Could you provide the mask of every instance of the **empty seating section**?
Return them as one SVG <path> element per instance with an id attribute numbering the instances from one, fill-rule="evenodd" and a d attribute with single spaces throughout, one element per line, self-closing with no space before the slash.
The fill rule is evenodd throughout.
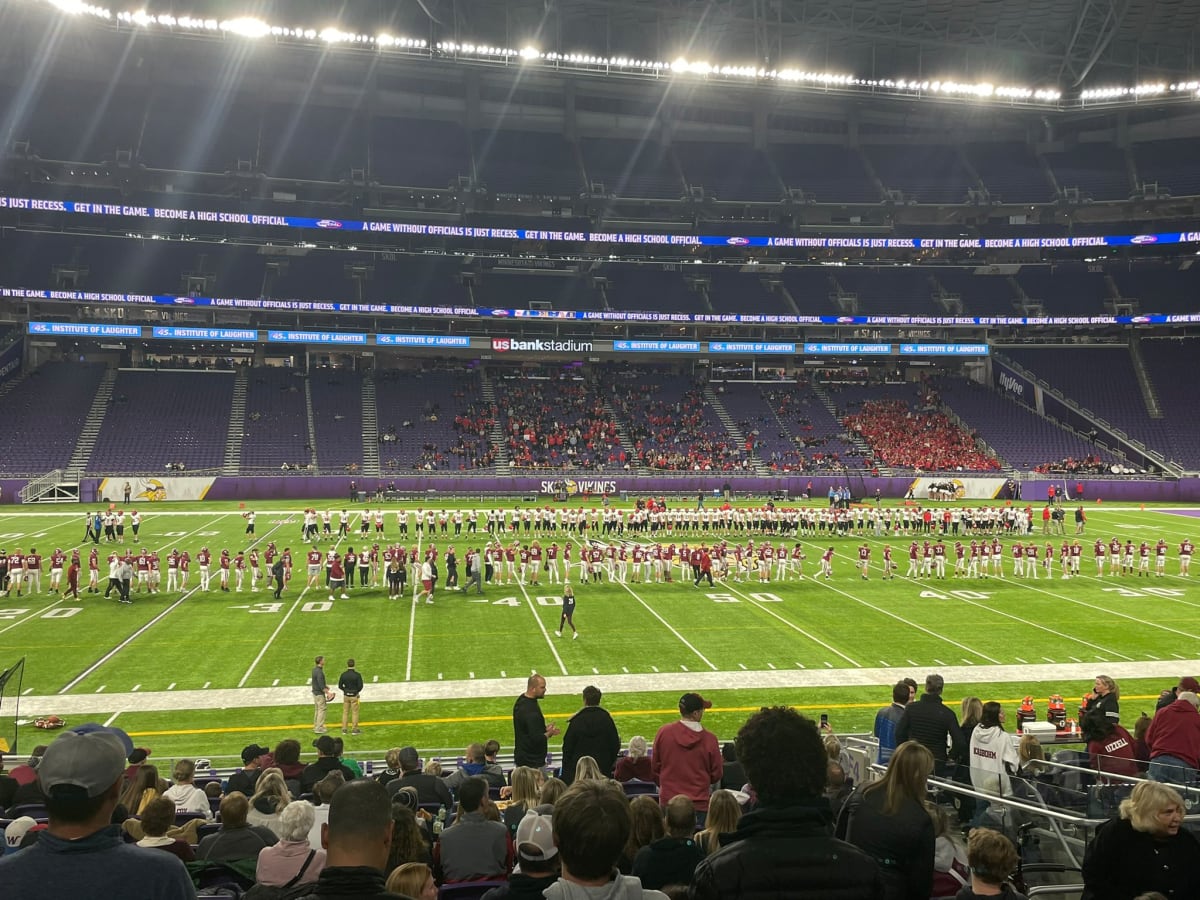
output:
<path id="1" fill-rule="evenodd" d="M 608 297 L 610 306 L 616 309 L 636 311 L 656 311 L 668 313 L 698 313 L 703 311 L 703 300 L 699 293 L 685 281 L 679 266 L 638 265 L 634 266 L 606 266 L 604 271 L 609 280 Z"/>
<path id="2" fill-rule="evenodd" d="M 620 469 L 627 463 L 626 454 L 620 443 L 616 420 L 605 407 L 604 394 L 595 383 L 576 374 L 549 370 L 522 374 L 514 372 L 497 381 L 500 419 L 511 464 L 515 468 Z"/>
<path id="3" fill-rule="evenodd" d="M 126 85 L 117 86 L 108 94 L 109 84 L 86 84 L 75 80 L 70 91 L 56 91 L 51 102 L 27 102 L 27 95 L 20 91 L 10 91 L 7 101 L 0 103 L 7 121 L 13 122 L 8 138 L 14 141 L 28 141 L 32 152 L 41 158 L 98 163 L 115 160 L 117 149 L 135 151 L 141 125 L 147 106 L 145 87 Z M 64 123 L 73 123 L 74 127 L 64 127 Z M 15 108 L 24 101 L 24 109 Z"/>
<path id="4" fill-rule="evenodd" d="M 1200 418 L 1197 414 L 1200 409 L 1200 384 L 1197 380 L 1197 361 L 1200 357 L 1200 339 L 1155 339 L 1142 341 L 1140 349 L 1157 396 L 1164 419 L 1160 421 L 1165 427 L 1170 440 L 1171 451 L 1167 456 L 1190 470 L 1200 469 Z"/>
<path id="5" fill-rule="evenodd" d="M 865 315 L 944 315 L 945 311 L 933 300 L 934 287 L 930 280 L 930 272 L 924 269 L 899 267 L 879 268 L 846 267 L 833 270 L 834 276 L 844 292 L 857 295 L 858 313 Z"/>
<path id="6" fill-rule="evenodd" d="M 442 189 L 450 187 L 459 176 L 469 178 L 472 173 L 470 143 L 464 129 L 458 123 L 435 120 L 381 118 L 373 120 L 370 144 L 371 176 L 383 184 Z"/>
<path id="7" fill-rule="evenodd" d="M 870 445 L 878 462 L 894 469 L 929 471 L 991 471 L 1000 469 L 999 461 L 976 447 L 974 436 L 947 417 L 941 410 L 937 391 L 927 384 L 902 384 L 842 385 L 834 396 L 848 429 Z"/>
<path id="8" fill-rule="evenodd" d="M 783 195 L 783 186 L 775 172 L 772 164 L 763 152 L 745 144 L 679 141 L 672 146 L 689 187 L 704 187 L 705 196 L 725 201 L 777 202 Z"/>
<path id="9" fill-rule="evenodd" d="M 241 461 L 243 472 L 251 473 L 264 469 L 279 469 L 283 466 L 308 466 L 312 455 L 309 446 L 308 415 L 303 376 L 288 368 L 267 366 L 254 368 L 248 373 L 245 422 Z"/>
<path id="10" fill-rule="evenodd" d="M 461 278 L 461 273 L 470 266 L 460 257 L 453 256 L 419 255 L 415 256 L 399 256 L 390 260 L 378 259 L 372 263 L 371 278 L 366 282 L 368 302 L 414 305 L 453 306 L 473 306 L 471 294 Z"/>
<path id="11" fill-rule="evenodd" d="M 629 371 L 608 376 L 606 387 L 642 465 L 659 470 L 690 471 L 731 471 L 751 467 L 751 454 L 733 438 L 706 401 L 701 390 L 689 376 L 649 371 Z"/>
<path id="12" fill-rule="evenodd" d="M 985 266 L 981 272 L 971 268 L 946 267 L 936 269 L 931 273 L 946 293 L 959 296 L 963 304 L 965 315 L 984 316 L 1011 316 L 1017 314 L 1014 304 L 1016 296 L 1007 276 L 988 274 Z"/>
<path id="13" fill-rule="evenodd" d="M 317 367 L 310 370 L 309 378 L 318 463 L 323 470 L 363 465 L 362 407 L 363 401 L 361 374 L 346 370 Z"/>
<path id="14" fill-rule="evenodd" d="M 1132 192 L 1124 151 L 1110 146 L 1084 145 L 1059 153 L 1047 153 L 1046 158 L 1054 173 L 1060 189 L 1078 188 L 1081 194 L 1098 201 L 1113 200 L 1127 200 Z"/>
<path id="15" fill-rule="evenodd" d="M 778 285 L 770 288 L 761 276 L 752 271 L 744 272 L 709 268 L 702 273 L 710 279 L 708 294 L 714 312 L 765 315 L 783 315 L 794 314 Z"/>
<path id="16" fill-rule="evenodd" d="M 326 251 L 310 253 L 304 256 L 264 256 L 264 264 L 267 270 L 266 295 L 273 298 L 321 301 L 359 301 L 357 284 L 347 272 L 347 266 L 355 262 L 367 264 L 353 254 Z"/>
<path id="17" fill-rule="evenodd" d="M 1196 144 L 1194 137 L 1133 144 L 1138 180 L 1144 184 L 1157 184 L 1160 191 L 1168 192 L 1173 196 L 1191 196 L 1200 195 L 1200 171 L 1195 164 Z"/>
<path id="18" fill-rule="evenodd" d="M 1007 398 L 987 387 L 966 379 L 945 377 L 939 380 L 937 386 L 943 403 L 972 428 L 1009 466 L 1027 471 L 1072 460 L 1081 463 L 1091 456 L 1108 463 L 1118 461 L 1115 456 L 1095 446 L 1069 429 L 1052 422 L 1027 406 Z"/>
<path id="19" fill-rule="evenodd" d="M 345 108 L 307 104 L 298 108 L 293 106 L 271 106 L 264 112 L 262 126 L 263 149 L 259 158 L 262 170 L 272 177 L 340 182 L 348 182 L 352 169 L 366 170 L 368 163 L 366 118 L 349 104 Z"/>
<path id="20" fill-rule="evenodd" d="M 882 199 L 881 192 L 871 179 L 858 152 L 838 145 L 802 144 L 774 145 L 770 151 L 770 158 L 774 162 L 786 188 L 802 190 L 806 197 L 821 203 L 879 203 Z"/>
<path id="21" fill-rule="evenodd" d="M 653 141 L 640 141 L 612 138 L 589 138 L 581 139 L 580 145 L 589 184 L 603 183 L 606 193 L 620 197 L 659 199 L 680 199 L 684 189 L 683 182 L 666 148 Z"/>
<path id="22" fill-rule="evenodd" d="M 1083 263 L 1065 263 L 1051 266 L 1022 266 L 1015 278 L 1030 300 L 1042 301 L 1048 315 L 1101 315 L 1112 311 L 1104 305 L 1112 299 L 1102 272 L 1090 271 Z"/>
<path id="23" fill-rule="evenodd" d="M 717 387 L 723 404 L 754 448 L 754 455 L 774 472 L 835 470 L 861 467 L 861 456 L 841 436 L 845 430 L 812 392 L 806 380 L 795 382 L 748 383 L 744 382 L 726 382 Z"/>
<path id="24" fill-rule="evenodd" d="M 462 471 L 494 466 L 495 452 L 489 436 L 497 411 L 483 400 L 479 375 L 474 372 L 452 368 L 424 370 L 382 370 L 374 373 L 381 460 L 384 472 L 439 471 Z"/>
<path id="25" fill-rule="evenodd" d="M 958 148 L 942 146 L 872 146 L 865 146 L 863 150 L 886 189 L 903 191 L 905 200 L 914 200 L 919 203 L 958 204 L 966 201 L 969 189 L 976 187 L 976 183 L 964 165 Z"/>
<path id="26" fill-rule="evenodd" d="M 1033 151 L 1023 143 L 969 144 L 966 151 L 967 158 L 977 173 L 993 200 L 1008 203 L 1044 203 L 1053 198 L 1053 189 Z"/>
<path id="27" fill-rule="evenodd" d="M 802 267 L 788 266 L 783 273 L 783 283 L 801 315 L 840 315 L 844 313 L 830 297 L 835 290 L 833 274 L 841 270 L 835 267 Z"/>
<path id="28" fill-rule="evenodd" d="M 2 399 L 8 422 L 7 427 L 0 430 L 0 464 L 7 473 L 18 474 L 39 473 L 66 466 L 70 460 L 105 368 L 102 364 L 59 361 L 47 363 L 30 373 Z"/>
<path id="29" fill-rule="evenodd" d="M 582 173 L 577 162 L 574 147 L 559 134 L 496 130 L 473 134 L 477 178 L 494 193 L 505 194 L 555 196 L 577 196 L 584 186 Z"/>
<path id="30" fill-rule="evenodd" d="M 1007 347 L 1003 352 L 1067 397 L 1153 450 L 1157 450 L 1167 457 L 1171 454 L 1170 433 L 1165 420 L 1150 418 L 1135 372 L 1128 347 L 1121 345 L 1072 348 L 1068 350 Z"/>
<path id="31" fill-rule="evenodd" d="M 1115 268 L 1110 273 L 1124 299 L 1138 300 L 1141 313 L 1171 313 L 1186 314 L 1200 311 L 1200 266 L 1190 266 L 1183 268 L 1177 264 L 1149 263 L 1134 262 L 1127 268 Z"/>
<path id="32" fill-rule="evenodd" d="M 138 471 L 161 473 L 169 463 L 182 463 L 188 471 L 219 469 L 224 462 L 234 379 L 233 371 L 203 371 L 124 369 L 117 374 L 110 406 L 106 413 L 87 468 L 95 473 Z"/>
<path id="33" fill-rule="evenodd" d="M 593 275 L 561 270 L 540 272 L 497 270 L 484 271 L 473 287 L 473 291 L 476 304 L 483 307 L 530 308 L 532 303 L 548 303 L 553 310 L 603 309 L 603 297 L 595 285 Z"/>
<path id="34" fill-rule="evenodd" d="M 198 172 L 216 172 L 235 171 L 239 162 L 249 163 L 253 167 L 262 165 L 260 131 L 262 120 L 261 104 L 253 100 L 241 100 L 238 92 L 217 88 L 193 98 L 194 102 L 179 102 L 179 97 L 165 91 L 152 102 L 139 143 L 135 148 L 139 161 L 148 166 Z"/>

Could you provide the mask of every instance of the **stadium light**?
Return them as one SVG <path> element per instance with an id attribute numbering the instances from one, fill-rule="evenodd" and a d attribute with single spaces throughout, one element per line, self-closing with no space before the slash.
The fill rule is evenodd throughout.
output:
<path id="1" fill-rule="evenodd" d="M 112 19 L 112 11 L 78 0 L 47 0 L 51 5 L 62 12 L 73 15 L 89 15 L 106 19 Z"/>
<path id="2" fill-rule="evenodd" d="M 248 17 L 243 17 L 221 22 L 220 27 L 221 31 L 251 39 L 258 39 L 273 33 L 272 26 L 259 19 Z M 282 32 L 283 28 L 278 30 Z"/>

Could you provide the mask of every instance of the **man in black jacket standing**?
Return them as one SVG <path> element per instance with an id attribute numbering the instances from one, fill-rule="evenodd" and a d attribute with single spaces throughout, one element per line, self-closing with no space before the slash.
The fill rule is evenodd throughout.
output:
<path id="1" fill-rule="evenodd" d="M 896 727 L 895 736 L 897 746 L 908 740 L 914 740 L 928 748 L 934 756 L 936 775 L 947 776 L 952 774 L 954 763 L 966 761 L 967 744 L 964 735 L 952 710 L 945 706 L 942 699 L 944 679 L 937 673 L 926 676 L 925 693 L 916 701 L 907 706 Z"/>
<path id="2" fill-rule="evenodd" d="M 548 739 L 558 734 L 560 730 L 552 723 L 547 723 L 538 703 L 546 694 L 546 679 L 538 674 L 533 674 L 527 679 L 527 690 L 516 699 L 513 709 L 514 743 L 514 762 L 516 766 L 528 766 L 539 770 L 547 764 Z"/>
<path id="3" fill-rule="evenodd" d="M 347 733 L 348 721 L 352 722 L 353 734 L 360 734 L 359 722 L 360 704 L 359 698 L 364 686 L 361 674 L 355 670 L 355 659 L 350 657 L 347 661 L 347 669 L 339 676 L 338 689 L 343 693 L 343 707 L 342 734 Z"/>
<path id="4" fill-rule="evenodd" d="M 577 761 L 585 755 L 595 759 L 602 774 L 610 777 L 622 744 L 612 716 L 600 705 L 602 694 L 598 688 L 589 685 L 582 692 L 584 707 L 570 718 L 564 735 L 561 779 L 569 785 L 574 780 Z"/>
<path id="5" fill-rule="evenodd" d="M 815 723 L 787 707 L 765 708 L 748 719 L 735 738 L 736 753 L 758 798 L 758 806 L 740 819 L 736 831 L 718 852 L 707 857 L 696 869 L 688 894 L 690 900 L 707 900 L 788 896 L 802 900 L 836 897 L 848 900 L 878 900 L 884 896 L 884 885 L 878 864 L 860 849 L 832 836 L 832 814 L 824 792 L 828 757 Z"/>

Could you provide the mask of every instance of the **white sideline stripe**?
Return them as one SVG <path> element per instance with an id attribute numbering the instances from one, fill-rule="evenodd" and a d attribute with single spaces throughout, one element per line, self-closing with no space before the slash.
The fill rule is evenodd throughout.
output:
<path id="1" fill-rule="evenodd" d="M 82 673 L 58 691 L 60 695 L 65 694 L 72 689 L 114 657 L 122 650 L 172 612 L 199 589 L 194 588 L 165 609 L 82 672 Z"/>
<path id="2" fill-rule="evenodd" d="M 118 718 L 122 711 L 118 711 L 112 714 L 104 723 L 104 727 L 111 726 L 114 721 Z"/>
<path id="3" fill-rule="evenodd" d="M 739 596 L 788 627 L 849 663 L 855 667 L 861 667 L 860 663 L 840 651 L 835 647 L 821 640 L 791 621 L 785 618 L 751 596 L 726 583 L 725 587 L 728 591 Z"/>
<path id="4" fill-rule="evenodd" d="M 305 595 L 309 589 L 307 584 L 263 646 L 238 683 L 238 687 L 242 688 L 275 639 L 285 626 L 293 613 L 300 605 Z"/>
<path id="5" fill-rule="evenodd" d="M 621 582 L 616 582 L 631 595 L 684 645 L 690 650 L 706 665 L 715 671 L 719 668 L 713 663 L 679 632 L 672 626 L 654 609 L 625 583 Z"/>
<path id="6" fill-rule="evenodd" d="M 567 675 L 568 671 L 552 640 L 548 631 L 540 618 L 529 594 L 526 590 L 524 582 L 518 579 L 517 584 L 526 602 L 526 604 L 535 620 L 554 657 L 558 664 L 562 674 Z"/>

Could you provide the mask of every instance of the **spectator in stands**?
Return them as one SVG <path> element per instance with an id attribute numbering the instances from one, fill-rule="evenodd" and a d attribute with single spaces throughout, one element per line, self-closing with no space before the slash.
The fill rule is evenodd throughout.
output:
<path id="1" fill-rule="evenodd" d="M 1099 711 L 1114 722 L 1119 721 L 1119 688 L 1116 682 L 1110 677 L 1106 675 L 1100 675 L 1095 678 L 1092 691 L 1085 696 L 1084 713 Z"/>
<path id="2" fill-rule="evenodd" d="M 177 812 L 199 813 L 206 818 L 212 818 L 209 800 L 205 792 L 194 785 L 195 764 L 193 760 L 181 759 L 175 765 L 173 775 L 174 785 L 165 791 L 164 796 L 175 804 Z"/>
<path id="3" fill-rule="evenodd" d="M 640 735 L 636 735 L 630 738 L 626 755 L 618 759 L 615 765 L 615 777 L 618 781 L 627 782 L 634 779 L 649 782 L 654 780 L 650 760 L 647 754 L 648 749 L 646 739 Z"/>
<path id="4" fill-rule="evenodd" d="M 518 825 L 515 847 L 519 868 L 504 885 L 489 890 L 484 896 L 484 900 L 543 900 L 543 891 L 558 879 L 558 850 L 554 843 L 551 817 L 530 811 Z"/>
<path id="5" fill-rule="evenodd" d="M 485 814 L 490 803 L 486 779 L 481 776 L 472 776 L 463 782 L 458 792 L 460 813 L 453 825 L 442 832 L 434 854 L 446 882 L 468 881 L 481 878 L 506 877 L 512 866 L 512 844 L 507 830 L 502 823 L 490 820 Z"/>
<path id="6" fill-rule="evenodd" d="M 172 802 L 163 797 L 156 797 L 147 803 L 140 814 L 141 827 L 143 835 L 136 845 L 140 847 L 161 849 L 174 855 L 184 862 L 195 861 L 196 855 L 187 841 L 167 836 L 168 831 L 175 823 L 175 808 Z"/>
<path id="7" fill-rule="evenodd" d="M 679 720 L 661 727 L 655 737 L 651 763 L 655 781 L 660 785 L 660 800 L 663 804 L 681 793 L 693 800 L 697 811 L 697 824 L 702 827 L 712 786 L 720 783 L 723 773 L 723 760 L 715 735 L 703 728 L 701 722 L 705 710 L 713 705 L 693 691 L 685 694 L 679 700 Z"/>
<path id="8" fill-rule="evenodd" d="M 1025 900 L 1025 896 L 1012 888 L 1009 879 L 1017 869 L 1019 860 L 1017 850 L 1005 835 L 988 828 L 974 828 L 968 838 L 967 859 L 970 872 L 970 886 L 958 892 L 957 900 L 974 900 L 981 897 L 1001 897 L 1005 900 Z"/>
<path id="9" fill-rule="evenodd" d="M 737 898 L 777 892 L 784 884 L 790 897 L 822 900 L 831 896 L 882 898 L 883 884 L 878 865 L 862 851 L 832 836 L 830 812 L 821 797 L 825 785 L 827 756 L 815 723 L 788 707 L 765 708 L 749 718 L 736 735 L 736 750 L 758 799 L 758 806 L 742 817 L 732 839 L 698 865 L 688 897 L 706 900 L 713 898 Z"/>
<path id="10" fill-rule="evenodd" d="M 1001 704 L 994 701 L 983 704 L 979 724 L 973 728 L 969 744 L 969 781 L 976 791 L 997 796 L 1009 796 L 1012 792 L 1010 777 L 1016 774 L 1020 764 L 1019 756 L 1009 734 L 1004 731 L 1002 725 L 1004 714 Z M 975 800 L 972 823 L 979 826 L 989 805 L 987 801 Z"/>
<path id="11" fill-rule="evenodd" d="M 427 833 L 421 811 L 416 804 L 415 789 L 407 788 L 398 792 L 392 802 L 393 836 L 388 861 L 388 872 L 400 865 L 413 862 L 432 864 L 431 839 Z"/>
<path id="12" fill-rule="evenodd" d="M 553 806 L 557 801 L 568 789 L 566 784 L 560 779 L 553 777 L 547 777 L 542 784 L 539 793 L 539 804 L 533 809 L 542 815 L 551 815 L 553 811 Z"/>
<path id="13" fill-rule="evenodd" d="M 1136 742 L 1126 729 L 1101 714 L 1092 713 L 1084 716 L 1080 724 L 1081 733 L 1087 744 L 1090 767 L 1101 773 L 1139 778 L 1141 774 L 1136 754 Z M 1101 783 L 1113 783 L 1111 779 L 1100 776 Z"/>
<path id="14" fill-rule="evenodd" d="M 313 795 L 315 801 L 314 814 L 314 824 L 309 836 L 310 844 L 315 847 L 322 845 L 320 837 L 322 826 L 327 823 L 333 796 L 347 783 L 341 771 L 332 771 L 314 786 Z"/>
<path id="15" fill-rule="evenodd" d="M 541 770 L 525 766 L 517 766 L 511 773 L 512 784 L 510 788 L 501 791 L 501 797 L 508 795 L 509 804 L 503 812 L 503 821 L 514 836 L 517 826 L 528 810 L 531 810 L 540 803 L 541 777 Z"/>
<path id="16" fill-rule="evenodd" d="M 395 747 L 388 750 L 385 756 L 386 769 L 374 776 L 375 780 L 386 787 L 394 780 L 398 778 L 402 775 L 400 764 L 400 747 Z"/>
<path id="17" fill-rule="evenodd" d="M 258 779 L 253 794 L 250 798 L 250 807 L 247 817 L 249 824 L 268 828 L 281 838 L 280 827 L 282 813 L 293 799 L 281 772 L 277 767 L 271 767 L 263 772 Z"/>
<path id="18" fill-rule="evenodd" d="M 933 823 L 925 808 L 927 778 L 933 772 L 933 755 L 923 745 L 913 741 L 906 741 L 898 746 L 883 778 L 856 790 L 848 800 L 837 823 L 837 835 L 850 841 L 880 863 L 889 898 L 908 898 L 912 900 L 929 897 L 932 885 L 935 839 Z"/>
<path id="19" fill-rule="evenodd" d="M 384 867 L 387 862 L 393 827 L 386 788 L 372 780 L 364 779 L 347 784 L 336 792 L 330 804 L 329 820 L 322 828 L 322 844 L 327 851 L 326 864 L 311 891 L 292 900 L 336 900 L 358 897 L 389 900 L 403 896 L 386 891 Z"/>
<path id="20" fill-rule="evenodd" d="M 120 802 L 132 816 L 140 816 L 147 805 L 161 795 L 159 774 L 156 766 L 145 765 L 140 766 L 137 775 L 128 785 L 122 794 Z"/>
<path id="21" fill-rule="evenodd" d="M 721 751 L 723 760 L 723 772 L 720 784 L 722 788 L 734 791 L 741 791 L 747 783 L 744 768 L 737 759 L 735 746 L 733 742 L 727 742 L 722 745 Z"/>
<path id="22" fill-rule="evenodd" d="M 270 750 L 255 743 L 244 747 L 241 756 L 243 768 L 230 776 L 226 785 L 227 792 L 240 791 L 250 797 L 255 791 L 255 784 L 262 771 L 270 762 Z"/>
<path id="23" fill-rule="evenodd" d="M 437 900 L 438 890 L 431 867 L 424 863 L 405 863 L 393 870 L 388 877 L 386 887 L 390 891 L 413 900 Z"/>
<path id="24" fill-rule="evenodd" d="M 197 858 L 203 860 L 226 861 L 248 859 L 255 859 L 264 847 L 273 846 L 279 840 L 271 830 L 261 826 L 250 825 L 246 820 L 250 802 L 242 792 L 233 792 L 222 798 L 220 805 L 221 828 L 217 833 L 208 835 L 201 840 L 197 852 Z"/>
<path id="25" fill-rule="evenodd" d="M 1181 691 L 1174 702 L 1156 712 L 1146 734 L 1146 741 L 1150 751 L 1148 777 L 1154 780 L 1187 786 L 1196 786 L 1200 759 L 1200 699 L 1195 692 Z"/>
<path id="26" fill-rule="evenodd" d="M 445 777 L 444 782 L 451 791 L 456 791 L 459 786 L 466 778 L 482 774 L 487 779 L 490 787 L 495 783 L 484 774 L 487 766 L 484 754 L 484 746 L 480 743 L 476 742 L 471 744 L 466 748 L 462 762 L 456 770 Z M 503 779 L 495 787 L 503 786 Z"/>
<path id="27" fill-rule="evenodd" d="M 598 688 L 588 685 L 582 692 L 584 706 L 570 718 L 564 734 L 563 745 L 562 779 L 569 785 L 574 780 L 576 763 L 582 756 L 592 756 L 604 777 L 610 776 L 621 748 L 619 735 L 611 714 L 600 705 L 602 694 Z"/>
<path id="28" fill-rule="evenodd" d="M 714 792 L 711 798 L 705 828 L 696 834 L 695 840 L 702 853 L 709 857 L 720 849 L 722 836 L 733 834 L 742 815 L 742 810 L 737 798 L 731 791 L 723 789 Z"/>
<path id="29" fill-rule="evenodd" d="M 632 874 L 633 862 L 641 849 L 665 836 L 665 822 L 662 810 L 656 797 L 644 794 L 633 797 L 630 806 L 631 828 L 627 842 L 618 863 L 619 870 L 624 874 Z"/>
<path id="30" fill-rule="evenodd" d="M 409 746 L 401 749 L 398 757 L 402 773 L 401 777 L 388 783 L 387 789 L 393 796 L 401 787 L 410 786 L 417 788 L 420 804 L 437 804 L 451 809 L 453 802 L 450 792 L 442 778 L 422 771 L 420 759 L 415 747 Z"/>
<path id="31" fill-rule="evenodd" d="M 356 776 L 353 770 L 340 761 L 337 754 L 337 746 L 334 739 L 328 735 L 322 735 L 313 741 L 313 745 L 316 749 L 318 754 L 317 760 L 305 768 L 300 777 L 301 794 L 311 792 L 314 785 L 332 771 L 340 771 L 347 782 L 354 780 Z"/>
<path id="32" fill-rule="evenodd" d="M 590 897 L 619 897 L 625 900 L 666 900 L 661 892 L 643 889 L 637 877 L 620 875 L 616 867 L 629 838 L 631 823 L 628 800 L 613 781 L 585 780 L 573 784 L 555 803 L 552 819 L 554 840 L 561 863 L 561 878 L 543 891 L 546 900 L 571 900 Z"/>
<path id="33" fill-rule="evenodd" d="M 307 839 L 315 820 L 313 806 L 304 800 L 288 805 L 280 815 L 278 830 L 279 841 L 275 845 L 264 847 L 258 855 L 255 878 L 257 884 L 269 887 L 287 887 L 315 881 L 326 864 L 326 850 L 312 847 Z"/>
<path id="34" fill-rule="evenodd" d="M 705 855 L 694 839 L 695 832 L 696 810 L 690 798 L 680 795 L 673 798 L 667 803 L 664 818 L 666 832 L 665 836 L 640 849 L 634 859 L 632 873 L 641 880 L 643 887 L 658 890 L 670 885 L 686 885 L 690 883 L 696 867 Z"/>
<path id="35" fill-rule="evenodd" d="M 514 747 L 514 765 L 538 768 L 546 764 L 549 738 L 557 735 L 560 731 L 555 724 L 546 722 L 539 703 L 546 693 L 546 681 L 544 677 L 535 673 L 528 678 L 526 691 L 517 697 L 513 707 Z"/>
<path id="36" fill-rule="evenodd" d="M 1082 869 L 1084 883 L 1083 900 L 1117 900 L 1155 891 L 1166 897 L 1200 897 L 1200 842 L 1192 832 L 1182 827 L 1185 808 L 1182 796 L 1171 787 L 1153 782 L 1141 782 L 1134 787 L 1130 796 L 1120 804 L 1120 817 L 1101 826 L 1086 849 Z"/>
<path id="37" fill-rule="evenodd" d="M 120 897 L 124 900 L 193 900 L 196 891 L 181 861 L 167 853 L 153 854 L 123 842 L 119 830 L 111 824 L 123 785 L 126 758 L 133 745 L 123 731 L 97 728 L 88 732 L 65 731 L 50 745 L 38 768 L 38 778 L 45 793 L 49 824 L 34 846 L 0 859 L 0 884 L 5 895 L 24 900 L 60 900 L 65 897 Z"/>
<path id="38" fill-rule="evenodd" d="M 895 731 L 909 702 L 910 694 L 908 686 L 903 680 L 892 686 L 892 704 L 878 711 L 874 719 L 873 734 L 879 743 L 878 761 L 882 766 L 887 764 L 897 744 Z"/>
<path id="39" fill-rule="evenodd" d="M 298 794 L 299 780 L 305 766 L 300 760 L 301 748 L 299 741 L 294 739 L 286 739 L 277 743 L 273 753 L 274 765 L 279 768 L 286 781 L 294 781 L 297 790 L 293 792 Z"/>
<path id="40" fill-rule="evenodd" d="M 965 761 L 967 746 L 961 728 L 952 711 L 943 704 L 944 678 L 936 673 L 926 676 L 925 692 L 917 702 L 908 704 L 896 726 L 895 738 L 898 745 L 911 739 L 920 742 L 933 754 L 938 774 L 950 772 L 952 763 Z"/>
<path id="41" fill-rule="evenodd" d="M 484 753 L 487 767 L 485 773 L 491 782 L 496 775 L 504 782 L 506 781 L 503 769 L 497 758 L 500 748 L 499 742 L 494 739 L 489 739 L 484 745 Z"/>

